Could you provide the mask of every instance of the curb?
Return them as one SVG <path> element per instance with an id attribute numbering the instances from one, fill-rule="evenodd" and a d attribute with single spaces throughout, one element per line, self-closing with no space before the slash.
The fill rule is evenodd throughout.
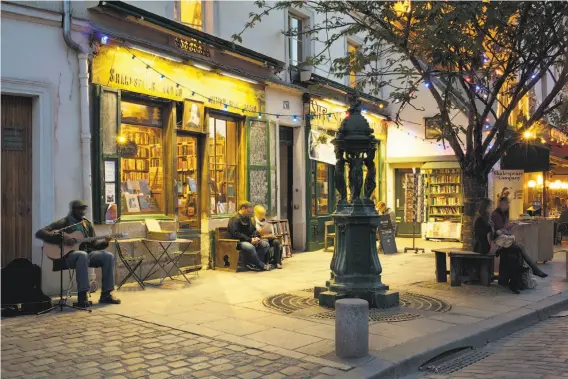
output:
<path id="1" fill-rule="evenodd" d="M 509 335 L 517 331 L 531 326 L 547 319 L 552 315 L 568 308 L 568 292 L 562 292 L 540 301 L 520 308 L 514 311 L 494 316 L 474 324 L 456 326 L 436 334 L 416 338 L 399 345 L 380 351 L 376 357 L 364 365 L 336 377 L 344 379 L 388 379 L 399 378 L 416 372 L 420 366 L 437 356 L 452 349 L 467 347 L 478 348 Z"/>

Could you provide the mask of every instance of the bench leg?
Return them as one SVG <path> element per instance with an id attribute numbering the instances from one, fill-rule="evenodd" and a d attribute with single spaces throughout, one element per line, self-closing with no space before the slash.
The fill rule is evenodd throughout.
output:
<path id="1" fill-rule="evenodd" d="M 451 257 L 450 260 L 450 267 L 451 265 L 450 274 L 450 285 L 453 286 L 461 286 L 461 282 L 462 264 L 461 260 L 456 258 Z"/>
<path id="2" fill-rule="evenodd" d="M 480 264 L 480 281 L 482 285 L 489 286 L 490 284 L 492 273 L 491 274 L 492 268 L 492 262 L 488 260 L 483 259 Z"/>
<path id="3" fill-rule="evenodd" d="M 436 278 L 437 282 L 447 282 L 447 272 L 446 253 L 437 252 L 435 253 L 436 265 Z"/>

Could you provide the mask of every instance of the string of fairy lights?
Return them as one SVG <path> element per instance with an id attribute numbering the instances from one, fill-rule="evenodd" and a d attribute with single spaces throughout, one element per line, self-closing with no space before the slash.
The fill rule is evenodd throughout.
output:
<path id="1" fill-rule="evenodd" d="M 225 111 L 235 110 L 243 115 L 249 115 L 254 114 L 260 119 L 267 116 L 271 116 L 278 120 L 281 118 L 290 118 L 294 123 L 309 118 L 310 120 L 321 117 L 327 117 L 329 121 L 342 115 L 349 118 L 349 112 L 345 110 L 315 114 L 302 115 L 298 114 L 283 114 L 259 111 L 255 112 L 248 110 L 249 106 L 238 106 L 217 101 L 212 97 L 198 92 L 180 83 L 157 69 L 135 53 L 132 49 L 120 42 L 118 47 L 126 50 L 132 56 L 132 60 L 140 61 L 145 66 L 147 70 L 151 70 L 157 74 L 161 80 L 167 80 L 175 84 L 176 88 L 182 88 L 191 93 L 192 98 L 198 97 L 208 101 L 208 103 L 215 103 L 222 106 Z M 395 128 L 411 137 L 421 141 L 427 143 L 441 147 L 444 149 L 450 148 L 438 141 L 431 141 L 414 133 L 403 129 L 399 123 L 393 123 Z M 486 98 L 488 93 L 483 86 L 474 83 L 470 76 L 466 76 L 465 80 L 469 83 L 475 91 Z M 524 140 L 536 139 L 536 135 L 530 131 L 526 131 L 523 135 Z M 492 127 L 488 124 L 484 124 L 484 132 L 489 133 Z M 430 83 L 426 81 L 423 86 L 429 87 Z M 546 143 L 545 139 L 541 138 L 541 143 Z M 536 75 L 533 74 L 530 78 L 535 79 Z M 563 142 L 556 146 L 565 146 Z M 550 143 L 556 141 L 552 137 Z M 362 113 L 366 113 L 365 108 Z"/>

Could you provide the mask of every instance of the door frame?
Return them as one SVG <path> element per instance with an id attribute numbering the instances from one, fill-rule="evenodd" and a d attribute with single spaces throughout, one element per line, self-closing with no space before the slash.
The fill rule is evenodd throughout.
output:
<path id="1" fill-rule="evenodd" d="M 32 161 L 32 214 L 32 231 L 38 230 L 53 221 L 55 204 L 55 189 L 53 157 L 53 115 L 53 88 L 52 84 L 44 82 L 2 77 L 2 94 L 17 96 L 32 97 L 32 146 L 33 150 Z M 32 263 L 40 265 L 42 261 L 41 241 L 35 239 L 32 233 Z M 47 276 L 43 275 L 43 281 L 46 282 Z"/>
<path id="2" fill-rule="evenodd" d="M 294 162 L 294 153 L 293 149 L 294 143 L 294 127 L 283 125 L 278 125 L 278 137 L 277 150 L 278 158 L 277 162 L 278 172 L 278 183 L 277 181 L 278 192 L 277 196 L 278 202 L 277 206 L 278 208 L 278 218 L 281 218 L 282 210 L 280 206 L 280 199 L 283 191 L 287 192 L 288 203 L 286 205 L 289 224 L 289 231 L 293 241 L 294 208 L 293 205 L 294 200 L 293 198 L 294 190 L 293 192 L 294 184 L 293 176 Z M 285 145 L 287 150 L 288 162 L 288 171 L 283 174 L 288 176 L 288 188 L 282 188 L 280 179 L 282 172 L 282 168 L 280 164 L 281 145 Z M 283 140 L 281 132 L 282 128 L 286 132 L 290 133 L 291 140 Z"/>

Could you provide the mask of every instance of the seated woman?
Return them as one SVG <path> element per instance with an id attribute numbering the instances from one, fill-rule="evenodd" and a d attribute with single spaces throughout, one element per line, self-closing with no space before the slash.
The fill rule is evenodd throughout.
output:
<path id="1" fill-rule="evenodd" d="M 502 234 L 511 234 L 511 230 L 514 225 L 509 223 L 509 201 L 507 197 L 501 197 L 499 200 L 498 207 L 492 212 L 491 217 L 496 232 Z M 526 251 L 523 246 L 516 244 L 515 245 L 520 251 L 522 258 L 532 270 L 533 274 L 539 277 L 544 278 L 548 276 L 547 274 L 543 272 L 531 258 Z"/>
<path id="2" fill-rule="evenodd" d="M 507 270 L 502 270 L 507 273 L 509 288 L 518 295 L 521 288 L 521 280 L 522 266 L 521 255 L 519 247 L 516 244 L 506 248 L 499 248 L 495 243 L 494 239 L 496 235 L 490 216 L 491 208 L 491 201 L 488 199 L 482 199 L 478 206 L 478 216 L 474 224 L 474 230 L 475 238 L 474 251 L 481 254 L 486 254 L 494 252 L 501 257 L 500 265 L 506 265 Z"/>

